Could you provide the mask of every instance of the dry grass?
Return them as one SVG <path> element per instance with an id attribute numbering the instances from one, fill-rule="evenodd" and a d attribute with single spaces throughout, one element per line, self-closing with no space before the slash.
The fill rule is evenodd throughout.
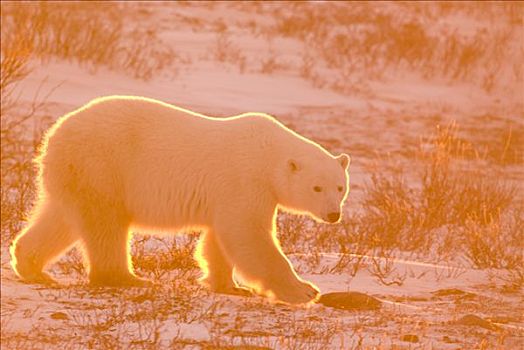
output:
<path id="1" fill-rule="evenodd" d="M 522 18 L 516 15 L 524 11 L 521 3 L 492 3 L 480 6 L 463 3 L 454 3 L 449 7 L 438 4 L 425 6 L 415 3 L 384 4 L 380 6 L 370 3 L 340 3 L 335 6 L 321 6 L 311 3 L 296 3 L 290 6 L 270 9 L 275 18 L 275 26 L 268 30 L 275 35 L 295 38 L 305 43 L 306 52 L 313 52 L 330 68 L 339 72 L 340 80 L 325 82 L 330 86 L 342 91 L 355 89 L 353 85 L 358 79 L 358 72 L 365 72 L 365 79 L 387 79 L 390 72 L 415 72 L 425 78 L 447 78 L 451 80 L 472 81 L 488 92 L 510 81 L 524 81 L 524 71 L 519 63 L 523 56 L 523 45 L 518 39 Z M 472 34 L 438 25 L 437 19 L 454 21 L 454 16 L 485 21 L 495 15 L 499 19 L 496 26 L 477 26 Z M 392 7 L 396 7 L 398 11 L 392 11 Z M 323 77 L 316 76 L 316 80 Z"/>
<path id="2" fill-rule="evenodd" d="M 453 256 L 458 257 L 465 256 L 478 268 L 493 268 L 506 269 L 512 278 L 510 282 L 517 289 L 523 285 L 522 242 L 520 229 L 524 215 L 522 206 L 518 205 L 521 194 L 515 183 L 499 177 L 498 173 L 486 170 L 485 165 L 488 160 L 469 143 L 459 137 L 459 128 L 454 122 L 444 127 L 437 127 L 434 133 L 422 139 L 414 158 L 409 160 L 410 168 L 392 163 L 386 159 L 379 159 L 372 169 L 371 178 L 365 188 L 361 208 L 337 226 L 326 226 L 302 217 L 282 216 L 278 223 L 281 242 L 285 252 L 299 255 L 310 271 L 315 271 L 319 266 L 323 252 L 337 252 L 341 254 L 338 264 L 331 268 L 331 272 L 344 272 L 353 275 L 362 267 L 362 255 L 378 257 L 365 266 L 383 284 L 402 284 L 403 277 L 394 272 L 391 263 L 401 252 L 428 255 L 432 251 L 438 255 L 433 258 L 446 260 Z"/>
<path id="3" fill-rule="evenodd" d="M 227 63 L 231 64 L 238 67 L 240 72 L 243 73 L 246 68 L 246 57 L 243 53 L 241 49 L 231 40 L 231 35 L 225 31 L 225 29 L 217 33 L 215 42 L 211 50 L 212 56 L 216 62 Z"/>
<path id="4" fill-rule="evenodd" d="M 78 62 L 94 70 L 101 65 L 128 73 L 136 78 L 150 79 L 158 72 L 172 64 L 176 57 L 172 49 L 163 45 L 158 37 L 156 29 L 136 27 L 130 31 L 125 25 L 126 17 L 121 4 L 106 2 L 2 2 L 2 45 L 12 45 L 16 43 L 23 46 L 33 57 L 45 63 L 55 58 Z"/>
<path id="5" fill-rule="evenodd" d="M 23 80 L 30 72 L 29 62 L 30 56 L 29 50 L 19 41 L 12 42 L 7 45 L 2 39 L 0 69 L 0 98 L 2 102 L 0 110 L 1 130 L 0 138 L 1 142 L 0 160 L 1 172 L 1 237 L 4 244 L 14 236 L 13 232 L 18 232 L 25 209 L 32 198 L 32 180 L 34 172 L 31 162 L 35 140 L 25 137 L 28 127 L 25 122 L 33 117 L 38 106 L 38 101 L 33 101 L 31 108 L 27 111 L 20 112 L 16 94 L 16 87 L 19 81 Z"/>

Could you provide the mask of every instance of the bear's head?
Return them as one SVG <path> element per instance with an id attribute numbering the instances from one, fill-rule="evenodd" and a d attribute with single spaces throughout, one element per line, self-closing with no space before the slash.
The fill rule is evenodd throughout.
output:
<path id="1" fill-rule="evenodd" d="M 348 170 L 350 159 L 348 155 L 344 154 L 333 156 L 321 148 L 311 150 L 311 152 L 293 155 L 284 160 L 280 166 L 284 168 L 284 181 L 279 181 L 276 190 L 278 200 L 280 205 L 293 212 L 308 214 L 320 221 L 331 223 L 335 223 L 340 220 L 342 206 L 349 192 L 349 179 Z"/>

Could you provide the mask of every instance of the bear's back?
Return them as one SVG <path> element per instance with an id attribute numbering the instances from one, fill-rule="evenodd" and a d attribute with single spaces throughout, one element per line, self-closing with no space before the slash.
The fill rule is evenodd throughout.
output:
<path id="1" fill-rule="evenodd" d="M 274 133 L 272 128 L 280 128 L 266 115 L 249 114 L 227 118 L 212 118 L 158 101 L 142 98 L 116 96 L 98 99 L 65 116 L 55 124 L 47 135 L 48 141 L 43 148 L 39 160 L 43 167 L 43 175 L 49 179 L 60 179 L 72 169 L 82 180 L 89 179 L 94 185 L 119 187 L 121 183 L 127 184 L 131 187 L 148 179 L 153 183 L 162 184 L 169 180 L 164 176 L 171 176 L 173 183 L 198 175 L 208 179 L 222 177 L 233 178 L 237 181 L 255 176 L 263 176 L 273 152 L 271 138 Z M 113 183 L 106 182 L 108 177 L 114 179 Z"/>

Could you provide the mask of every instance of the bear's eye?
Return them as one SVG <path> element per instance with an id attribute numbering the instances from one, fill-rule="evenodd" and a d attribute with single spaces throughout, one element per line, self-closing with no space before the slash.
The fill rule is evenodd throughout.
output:
<path id="1" fill-rule="evenodd" d="M 343 190 L 343 186 L 338 186 L 337 188 L 339 192 L 342 192 Z"/>
<path id="2" fill-rule="evenodd" d="M 322 191 L 322 187 L 318 186 L 314 186 L 313 189 L 315 192 L 320 192 Z"/>

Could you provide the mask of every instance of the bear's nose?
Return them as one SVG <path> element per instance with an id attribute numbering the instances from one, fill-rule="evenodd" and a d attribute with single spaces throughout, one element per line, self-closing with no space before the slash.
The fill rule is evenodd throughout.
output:
<path id="1" fill-rule="evenodd" d="M 337 222 L 340 218 L 340 212 L 332 212 L 327 215 L 328 217 L 328 221 L 332 223 L 333 223 Z"/>

